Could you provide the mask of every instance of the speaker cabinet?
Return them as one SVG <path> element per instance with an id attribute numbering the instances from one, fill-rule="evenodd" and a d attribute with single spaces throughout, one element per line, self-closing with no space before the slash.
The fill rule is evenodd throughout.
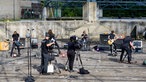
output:
<path id="1" fill-rule="evenodd" d="M 108 45 L 108 38 L 109 34 L 100 34 L 100 44 L 107 45 Z"/>

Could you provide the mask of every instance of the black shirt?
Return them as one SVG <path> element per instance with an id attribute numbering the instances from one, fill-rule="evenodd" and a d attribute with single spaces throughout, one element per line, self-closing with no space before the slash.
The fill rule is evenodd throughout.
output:
<path id="1" fill-rule="evenodd" d="M 14 34 L 12 35 L 13 41 L 18 41 L 19 35 L 20 34 Z"/>
<path id="2" fill-rule="evenodd" d="M 87 34 L 84 34 L 80 35 L 84 38 L 81 39 L 87 39 L 88 35 Z"/>
<path id="3" fill-rule="evenodd" d="M 132 38 L 130 36 L 126 36 L 123 40 L 123 47 L 126 48 L 130 48 L 131 47 L 130 44 L 131 40 L 132 42 Z"/>
<path id="4" fill-rule="evenodd" d="M 75 52 L 75 45 L 74 47 L 75 43 L 73 42 L 68 42 L 68 52 L 70 50 L 74 50 Z"/>
<path id="5" fill-rule="evenodd" d="M 50 41 L 46 39 L 45 39 L 41 41 L 41 47 L 42 53 L 48 54 L 48 50 L 50 48 L 46 45 L 50 43 Z"/>
<path id="6" fill-rule="evenodd" d="M 109 35 L 109 39 L 114 39 L 115 38 L 115 34 L 111 33 Z"/>

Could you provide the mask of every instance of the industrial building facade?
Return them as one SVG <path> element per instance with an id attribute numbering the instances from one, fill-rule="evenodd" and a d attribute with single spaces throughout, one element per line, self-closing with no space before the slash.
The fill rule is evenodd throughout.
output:
<path id="1" fill-rule="evenodd" d="M 0 18 L 1 20 L 6 19 L 19 19 L 25 17 L 23 16 L 24 12 L 23 12 L 26 8 L 29 12 L 30 11 L 32 7 L 32 3 L 38 3 L 38 1 L 34 0 L 0 0 L 0 10 L 1 14 L 0 12 Z"/>

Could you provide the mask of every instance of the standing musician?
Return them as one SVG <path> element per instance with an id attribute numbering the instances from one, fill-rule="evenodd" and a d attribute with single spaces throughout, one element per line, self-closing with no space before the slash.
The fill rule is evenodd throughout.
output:
<path id="1" fill-rule="evenodd" d="M 49 29 L 47 34 L 49 34 L 50 39 L 49 37 L 50 40 L 55 42 L 55 44 L 57 47 L 59 54 L 61 53 L 60 48 L 56 40 L 55 35 L 52 31 L 53 30 Z"/>
<path id="2" fill-rule="evenodd" d="M 112 30 L 108 37 L 108 43 L 110 43 L 110 51 L 111 53 L 109 54 L 114 55 L 113 52 L 113 47 L 115 51 L 115 57 L 117 55 L 116 46 L 117 45 L 113 42 L 116 40 L 116 35 L 114 31 Z"/>
<path id="3" fill-rule="evenodd" d="M 48 51 L 50 46 L 56 43 L 50 41 L 49 38 L 49 36 L 51 35 L 47 34 L 45 35 L 45 39 L 42 40 L 41 45 L 41 74 L 47 74 L 47 69 L 49 58 L 50 54 L 49 56 L 49 51 Z"/>
<path id="4" fill-rule="evenodd" d="M 132 53 L 132 49 L 136 49 L 135 48 L 132 43 L 132 38 L 129 36 L 127 36 L 123 39 L 122 50 L 120 58 L 120 62 L 123 62 L 123 57 L 125 50 L 126 52 L 126 53 L 128 56 L 128 63 L 131 64 Z"/>
<path id="5" fill-rule="evenodd" d="M 17 44 L 19 41 L 19 33 L 18 35 L 17 31 L 14 31 L 13 35 L 12 36 L 12 40 L 13 42 L 11 51 L 10 55 L 12 58 L 13 54 L 12 56 L 13 52 L 13 50 L 15 47 L 16 46 L 18 50 L 18 56 L 17 54 L 18 58 L 21 54 L 20 55 L 20 50 L 19 46 L 21 46 Z"/>

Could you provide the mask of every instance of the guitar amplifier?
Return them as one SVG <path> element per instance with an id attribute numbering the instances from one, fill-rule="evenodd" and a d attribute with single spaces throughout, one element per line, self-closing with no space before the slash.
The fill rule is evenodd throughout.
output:
<path id="1" fill-rule="evenodd" d="M 109 34 L 100 34 L 100 44 L 108 45 L 108 38 Z"/>

